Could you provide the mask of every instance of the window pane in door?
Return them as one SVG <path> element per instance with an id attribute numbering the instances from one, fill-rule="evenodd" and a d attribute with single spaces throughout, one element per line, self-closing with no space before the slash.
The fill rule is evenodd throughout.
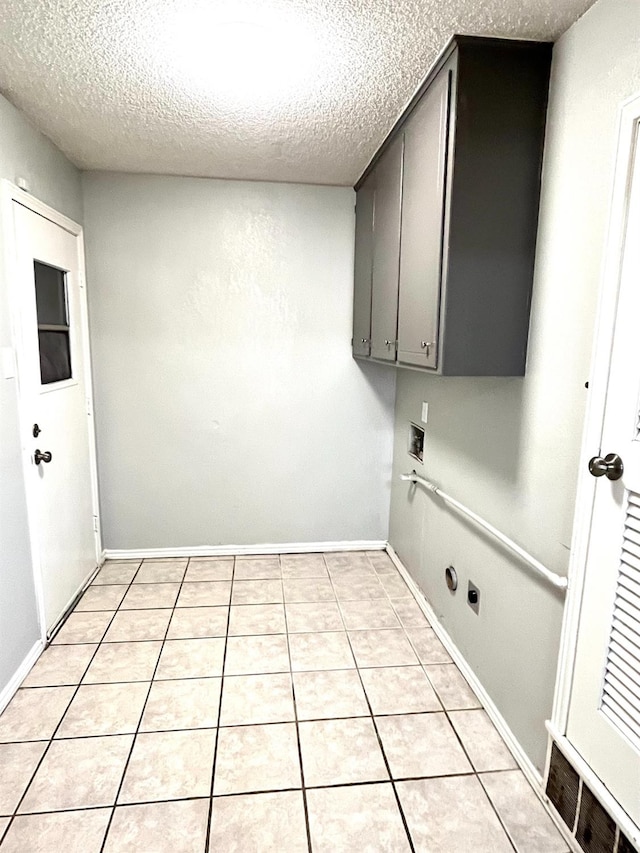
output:
<path id="1" fill-rule="evenodd" d="M 34 268 L 38 325 L 67 325 L 66 289 L 65 285 L 66 272 L 40 262 L 34 261 Z"/>
<path id="2" fill-rule="evenodd" d="M 67 307 L 66 272 L 38 261 L 34 261 L 34 270 L 39 346 L 41 382 L 44 385 L 72 378 L 70 348 L 70 336 Z"/>
<path id="3" fill-rule="evenodd" d="M 69 339 L 69 331 L 57 331 L 39 330 L 40 364 L 41 380 L 42 384 L 48 384 L 71 378 L 71 369 Z"/>

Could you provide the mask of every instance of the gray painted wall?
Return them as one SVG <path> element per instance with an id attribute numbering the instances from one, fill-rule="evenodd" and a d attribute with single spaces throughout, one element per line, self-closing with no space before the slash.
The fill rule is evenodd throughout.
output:
<path id="1" fill-rule="evenodd" d="M 396 479 L 400 472 L 415 468 L 512 537 L 555 572 L 567 572 L 580 450 L 593 331 L 608 217 L 616 139 L 617 110 L 621 101 L 640 90 L 640 17 L 636 0 L 601 0 L 556 43 L 553 63 L 527 373 L 525 379 L 440 379 L 406 371 L 398 372 L 390 540 L 537 767 L 543 768 L 546 744 L 544 720 L 550 716 L 562 613 L 562 599 L 476 530 L 446 509 L 432 496 L 409 488 Z M 424 466 L 416 464 L 406 453 L 409 420 L 419 421 L 422 401 L 430 403 Z M 481 615 L 476 616 L 464 602 L 469 577 L 482 589 Z M 451 563 L 457 568 L 463 588 L 453 597 L 444 586 L 444 568 Z"/>
<path id="2" fill-rule="evenodd" d="M 40 636 L 38 622 L 30 552 L 23 473 L 21 460 L 16 381 L 0 378 L 0 692 L 4 688 Z M 21 113 L 0 95 L 0 177 L 16 182 L 19 177 L 27 179 L 32 194 L 77 221 L 82 221 L 82 199 L 79 173 L 52 143 L 30 125 Z M 0 348 L 12 347 L 9 288 L 5 272 L 5 249 L 0 231 Z"/>
<path id="3" fill-rule="evenodd" d="M 383 367 L 356 364 L 350 354 L 355 196 L 352 189 L 91 173 L 84 176 L 89 302 L 95 384 L 99 472 L 104 540 L 106 548 L 123 549 L 349 540 L 387 540 L 395 384 L 394 372 Z"/>

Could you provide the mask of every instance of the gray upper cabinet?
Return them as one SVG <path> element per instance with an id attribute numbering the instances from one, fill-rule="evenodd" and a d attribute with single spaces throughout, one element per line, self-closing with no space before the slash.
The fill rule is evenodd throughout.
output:
<path id="1" fill-rule="evenodd" d="M 354 354 L 443 375 L 514 376 L 524 375 L 535 251 L 545 120 L 552 46 L 547 43 L 455 36 L 356 186 L 360 208 L 360 193 L 374 175 L 375 206 L 373 230 L 368 233 L 373 242 L 371 288 L 372 345 L 370 353 L 354 350 Z"/>
<path id="2" fill-rule="evenodd" d="M 371 310 L 373 251 L 374 201 L 375 197 L 375 172 L 372 172 L 357 192 L 356 201 L 355 260 L 354 277 L 353 326 L 353 355 L 358 356 L 369 356 L 371 351 Z"/>
<path id="3" fill-rule="evenodd" d="M 450 73 L 440 74 L 429 88 L 405 126 L 404 135 L 404 165 L 402 211 L 402 238 L 400 272 L 398 331 L 398 361 L 433 368 L 437 368 L 441 264 L 443 237 L 444 187 L 447 139 Z"/>
<path id="4" fill-rule="evenodd" d="M 396 357 L 401 210 L 403 154 L 403 139 L 401 134 L 394 141 L 377 164 L 375 171 L 375 192 L 371 310 L 371 355 L 379 360 L 395 361 Z"/>

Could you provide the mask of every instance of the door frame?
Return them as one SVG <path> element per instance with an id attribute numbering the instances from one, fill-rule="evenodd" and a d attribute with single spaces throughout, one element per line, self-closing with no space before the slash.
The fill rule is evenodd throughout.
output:
<path id="1" fill-rule="evenodd" d="M 18 268 L 13 205 L 17 203 L 50 221 L 76 238 L 79 279 L 79 293 L 80 315 L 78 319 L 78 333 L 85 373 L 85 390 L 92 504 L 96 567 L 100 564 L 102 557 L 102 542 L 99 504 L 91 361 L 86 290 L 86 278 L 83 227 L 6 179 L 2 183 L 1 202 L 1 223 L 5 262 L 5 273 L 8 284 L 12 341 L 15 354 L 16 384 L 23 474 L 26 498 L 32 568 L 41 638 L 46 644 L 47 632 L 44 603 L 45 599 L 37 533 L 38 503 L 34 480 L 29 476 L 32 466 L 32 452 L 26 437 L 30 435 L 29 404 L 25 366 L 28 361 L 22 331 L 22 316 L 24 309 L 24 292 Z M 92 570 L 67 605 L 67 609 L 92 575 Z"/>
<path id="2" fill-rule="evenodd" d="M 568 588 L 563 619 L 552 715 L 546 726 L 552 738 L 571 761 L 618 824 L 633 837 L 638 830 L 624 811 L 566 737 L 582 601 L 585 584 L 589 541 L 597 481 L 588 473 L 587 462 L 589 458 L 600 453 L 620 285 L 626 225 L 634 162 L 634 144 L 640 132 L 640 93 L 624 101 L 619 107 L 618 116 L 612 192 L 610 198 L 608 233 L 605 248 L 589 378 L 589 388 L 580 456 L 580 465 L 568 575 Z"/>

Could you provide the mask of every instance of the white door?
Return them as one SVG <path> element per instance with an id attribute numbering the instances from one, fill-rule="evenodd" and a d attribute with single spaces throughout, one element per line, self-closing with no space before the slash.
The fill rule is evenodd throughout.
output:
<path id="1" fill-rule="evenodd" d="M 600 475 L 596 486 L 578 634 L 577 649 L 566 736 L 634 822 L 640 826 L 640 151 L 637 122 L 634 129 L 624 214 L 626 219 L 621 258 L 618 301 L 600 451 L 591 465 L 592 473 Z M 618 454 L 624 467 L 621 477 L 616 459 L 603 460 L 609 454 Z"/>
<path id="2" fill-rule="evenodd" d="M 89 398 L 87 394 L 86 317 L 83 291 L 81 237 L 15 201 L 13 207 L 16 243 L 16 278 L 14 289 L 18 302 L 19 334 L 18 360 L 22 411 L 23 444 L 27 450 L 27 489 L 36 579 L 40 578 L 41 613 L 48 634 L 63 614 L 88 576 L 97 564 L 97 548 L 91 446 L 93 434 L 89 416 Z"/>

